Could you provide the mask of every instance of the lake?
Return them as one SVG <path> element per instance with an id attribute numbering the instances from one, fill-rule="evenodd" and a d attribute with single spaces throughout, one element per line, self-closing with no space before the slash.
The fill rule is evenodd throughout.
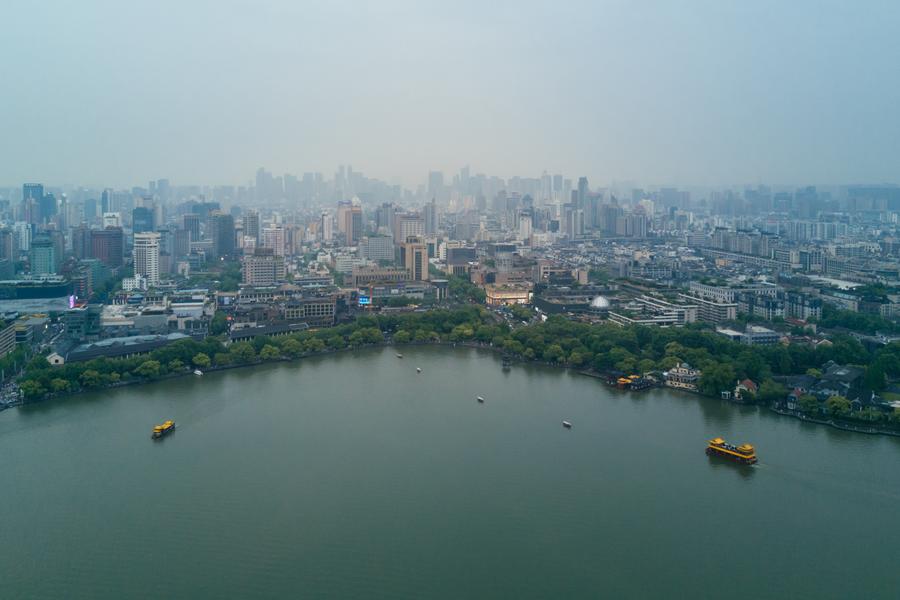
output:
<path id="1" fill-rule="evenodd" d="M 664 390 L 630 393 L 610 389 L 596 379 L 548 367 L 516 365 L 505 373 L 496 354 L 466 348 L 403 347 L 403 360 L 384 348 L 220 372 L 48 401 L 0 412 L 0 503 L 0 595 L 4 598 L 549 598 L 897 598 L 900 580 L 900 439 L 844 432 L 721 401 Z M 756 445 L 761 464 L 745 468 L 704 455 L 706 440 L 715 436 Z M 177 420 L 177 432 L 157 442 L 150 440 L 151 426 L 169 418 Z"/>

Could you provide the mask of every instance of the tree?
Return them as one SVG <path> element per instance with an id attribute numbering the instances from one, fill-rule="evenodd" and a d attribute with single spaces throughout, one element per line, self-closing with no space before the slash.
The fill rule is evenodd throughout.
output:
<path id="1" fill-rule="evenodd" d="M 807 414 L 818 414 L 820 407 L 818 399 L 814 396 L 809 394 L 804 394 L 797 400 L 801 411 Z"/>
<path id="2" fill-rule="evenodd" d="M 543 359 L 548 362 L 553 362 L 562 361 L 564 358 L 564 353 L 560 345 L 556 344 L 552 344 L 545 349 L 543 353 Z"/>
<path id="3" fill-rule="evenodd" d="M 770 379 L 766 379 L 761 385 L 758 390 L 757 399 L 761 404 L 770 405 L 780 401 L 784 400 L 788 393 L 786 388 L 782 385 Z"/>
<path id="4" fill-rule="evenodd" d="M 196 354 L 192 359 L 193 365 L 199 368 L 208 368 L 211 363 L 209 356 L 206 354 L 201 352 Z"/>
<path id="5" fill-rule="evenodd" d="M 160 374 L 160 370 L 161 366 L 159 362 L 154 360 L 146 360 L 134 371 L 138 375 L 150 379 L 157 378 Z"/>
<path id="6" fill-rule="evenodd" d="M 229 350 L 229 354 L 231 355 L 234 362 L 238 364 L 246 364 L 256 360 L 256 353 L 253 348 L 252 345 L 246 342 L 239 342 L 234 344 L 233 344 Z"/>
<path id="7" fill-rule="evenodd" d="M 92 388 L 100 386 L 103 382 L 102 375 L 97 371 L 93 369 L 88 369 L 83 372 L 79 378 L 82 385 L 87 388 Z"/>
<path id="8" fill-rule="evenodd" d="M 168 367 L 170 371 L 176 372 L 181 370 L 184 368 L 184 364 L 181 360 L 176 358 L 172 360 L 168 363 Z"/>
<path id="9" fill-rule="evenodd" d="M 213 359 L 213 363 L 218 366 L 224 366 L 228 365 L 232 363 L 232 359 L 231 355 L 226 352 L 219 352 L 214 355 Z"/>
<path id="10" fill-rule="evenodd" d="M 817 378 L 817 379 L 822 377 L 822 371 L 816 368 L 810 368 L 806 370 L 806 375 L 808 375 Z"/>
<path id="11" fill-rule="evenodd" d="M 864 384 L 866 389 L 878 392 L 884 390 L 886 383 L 886 374 L 880 358 L 867 367 L 864 378 Z"/>
<path id="12" fill-rule="evenodd" d="M 292 338 L 288 338 L 282 345 L 282 350 L 287 356 L 295 358 L 299 356 L 303 353 L 303 347 L 301 343 L 297 340 Z"/>
<path id="13" fill-rule="evenodd" d="M 703 369 L 698 386 L 700 391 L 705 394 L 711 396 L 719 396 L 723 390 L 730 390 L 734 387 L 736 380 L 736 376 L 733 367 L 729 364 L 713 363 Z"/>
<path id="14" fill-rule="evenodd" d="M 274 360 L 280 358 L 280 351 L 274 345 L 266 344 L 262 349 L 259 355 L 262 360 Z"/>
<path id="15" fill-rule="evenodd" d="M 68 392 L 71 388 L 69 381 L 59 378 L 55 378 L 50 381 L 51 390 L 55 393 L 59 393 Z"/>
<path id="16" fill-rule="evenodd" d="M 826 408 L 831 415 L 835 417 L 844 417 L 850 414 L 851 407 L 850 402 L 848 399 L 842 396 L 837 395 L 829 398 L 826 402 Z"/>
<path id="17" fill-rule="evenodd" d="M 228 331 L 228 322 L 224 313 L 220 311 L 217 311 L 210 322 L 209 331 L 211 335 L 218 335 Z"/>
<path id="18" fill-rule="evenodd" d="M 34 400 L 42 398 L 46 394 L 46 390 L 39 382 L 32 380 L 26 380 L 19 386 L 26 400 Z"/>
<path id="19" fill-rule="evenodd" d="M 394 334 L 393 341 L 398 344 L 405 344 L 411 342 L 411 334 L 405 330 L 401 330 Z"/>

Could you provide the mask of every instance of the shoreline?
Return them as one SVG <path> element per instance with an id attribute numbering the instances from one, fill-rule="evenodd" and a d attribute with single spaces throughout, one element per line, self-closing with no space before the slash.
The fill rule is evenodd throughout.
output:
<path id="1" fill-rule="evenodd" d="M 300 361 L 305 359 L 372 348 L 415 346 L 429 346 L 462 347 L 485 350 L 498 354 L 512 356 L 515 362 L 524 365 L 533 364 L 570 371 L 577 374 L 600 380 L 607 387 L 619 389 L 606 383 L 604 375 L 591 369 L 582 369 L 568 365 L 536 360 L 524 360 L 517 355 L 508 353 L 504 350 L 489 344 L 467 341 L 460 342 L 438 341 L 412 341 L 402 344 L 395 344 L 391 339 L 383 342 L 339 349 L 329 349 L 312 353 L 305 353 L 293 358 L 284 356 L 268 360 L 258 360 L 242 364 L 233 364 L 209 367 L 203 371 L 204 375 L 213 372 L 252 367 L 268 364 Z M 881 435 L 900 437 L 900 430 L 858 426 L 833 420 L 815 419 L 794 411 L 786 411 L 769 406 L 765 408 L 779 415 L 815 425 L 821 425 L 844 431 L 869 435 Z M 192 368 L 186 368 L 183 372 L 170 373 L 151 380 L 138 379 L 106 385 L 88 390 L 80 390 L 49 395 L 37 401 L 21 401 L 17 404 L 0 406 L 0 412 L 7 408 L 20 407 L 45 401 L 60 399 L 89 392 L 170 380 L 188 376 L 195 376 Z M 618 390 L 623 391 L 641 392 L 656 388 L 661 388 L 676 392 L 683 391 L 663 386 L 654 386 L 640 390 Z M 685 392 L 693 396 L 704 398 L 713 398 L 699 393 Z M 749 405 L 730 402 L 733 406 L 747 406 Z"/>

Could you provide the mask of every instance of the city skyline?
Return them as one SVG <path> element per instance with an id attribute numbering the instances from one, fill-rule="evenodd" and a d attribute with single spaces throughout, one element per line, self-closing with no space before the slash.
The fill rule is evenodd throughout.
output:
<path id="1" fill-rule="evenodd" d="M 900 90 L 891 65 L 900 45 L 892 33 L 900 18 L 893 3 L 871 1 L 864 12 L 836 4 L 802 1 L 790 5 L 656 2 L 636 6 L 618 2 L 554 5 L 535 3 L 493 6 L 390 3 L 341 7 L 273 2 L 260 6 L 193 3 L 160 10 L 157 4 L 50 6 L 12 6 L 6 14 L 10 29 L 0 42 L 0 52 L 21 57 L 3 66 L 4 79 L 37 93 L 7 95 L 4 128 L 9 140 L 0 151 L 0 182 L 40 181 L 124 186 L 159 176 L 186 183 L 243 184 L 260 164 L 277 172 L 328 171 L 338 164 L 352 164 L 375 177 L 413 189 L 433 170 L 451 172 L 467 163 L 500 175 L 566 171 L 587 175 L 592 181 L 633 180 L 649 185 L 801 184 L 877 183 L 896 181 L 900 121 L 893 116 Z M 217 34 L 201 43 L 195 33 L 213 26 Z M 37 45 L 27 24 L 38 24 L 42 34 Z M 131 35 L 136 22 L 147 35 Z"/>

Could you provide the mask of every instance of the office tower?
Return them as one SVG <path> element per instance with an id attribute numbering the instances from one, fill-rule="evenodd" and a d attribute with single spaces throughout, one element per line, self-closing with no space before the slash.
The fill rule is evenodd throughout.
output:
<path id="1" fill-rule="evenodd" d="M 347 245 L 353 245 L 358 242 L 363 232 L 363 218 L 361 206 L 348 201 L 343 201 L 338 203 L 338 229 L 339 233 L 343 234 Z"/>
<path id="2" fill-rule="evenodd" d="M 588 181 L 586 177 L 579 177 L 577 191 L 576 204 L 576 208 L 584 210 L 586 206 L 587 197 L 589 188 L 588 187 Z"/>
<path id="3" fill-rule="evenodd" d="M 235 229 L 233 216 L 219 211 L 214 211 L 210 216 L 210 237 L 213 243 L 213 253 L 216 258 L 231 257 L 235 255 Z"/>
<path id="4" fill-rule="evenodd" d="M 190 252 L 190 232 L 183 229 L 177 229 L 172 232 L 173 243 L 172 246 L 172 252 L 175 257 L 182 257 L 188 255 Z"/>
<path id="5" fill-rule="evenodd" d="M 401 242 L 409 237 L 416 236 L 424 236 L 425 232 L 424 221 L 422 217 L 417 213 L 395 213 L 395 219 L 393 232 L 395 241 Z"/>
<path id="6" fill-rule="evenodd" d="M 32 241 L 29 257 L 31 274 L 36 276 L 47 275 L 54 275 L 57 271 L 56 245 L 49 235 L 43 234 L 38 234 Z"/>
<path id="7" fill-rule="evenodd" d="M 252 210 L 248 210 L 243 217 L 243 235 L 249 237 L 253 238 L 256 242 L 258 244 L 260 236 L 260 225 L 259 212 Z"/>
<path id="8" fill-rule="evenodd" d="M 72 229 L 72 248 L 74 257 L 80 260 L 91 257 L 91 229 L 85 225 L 81 225 Z"/>
<path id="9" fill-rule="evenodd" d="M 252 255 L 247 255 L 242 258 L 242 282 L 255 287 L 271 286 L 285 279 L 286 274 L 283 256 L 275 255 L 270 248 L 257 248 Z"/>
<path id="10" fill-rule="evenodd" d="M 271 250 L 274 255 L 279 256 L 285 256 L 285 230 L 280 226 L 267 227 L 262 229 L 262 238 L 260 247 Z"/>
<path id="11" fill-rule="evenodd" d="M 110 188 L 105 188 L 101 195 L 101 215 L 109 212 L 113 212 L 116 208 L 114 200 L 114 191 Z"/>
<path id="12" fill-rule="evenodd" d="M 134 273 L 145 278 L 149 287 L 154 287 L 159 284 L 160 240 L 160 235 L 154 231 L 135 234 L 133 251 Z"/>
<path id="13" fill-rule="evenodd" d="M 359 253 L 362 258 L 373 261 L 386 261 L 393 262 L 395 258 L 393 238 L 389 236 L 365 236 L 360 240 L 359 247 Z"/>
<path id="14" fill-rule="evenodd" d="M 405 268 L 409 271 L 411 279 L 417 281 L 427 281 L 429 278 L 429 269 L 428 254 L 427 247 L 421 237 L 415 236 L 410 236 L 405 242 L 401 243 L 401 266 Z"/>
<path id="15" fill-rule="evenodd" d="M 383 204 L 376 209 L 375 217 L 376 223 L 376 228 L 380 230 L 384 228 L 389 230 L 393 228 L 395 210 L 393 203 L 387 202 Z"/>
<path id="16" fill-rule="evenodd" d="M 55 197 L 52 193 L 46 193 L 38 202 L 39 210 L 38 221 L 43 224 L 48 223 L 57 213 L 57 201 Z"/>
<path id="17" fill-rule="evenodd" d="M 124 238 L 122 229 L 119 227 L 109 227 L 102 230 L 96 230 L 92 231 L 90 236 L 91 244 L 91 253 L 92 257 L 99 260 L 104 264 L 112 268 L 120 267 L 123 263 Z"/>
<path id="18" fill-rule="evenodd" d="M 320 225 L 321 239 L 325 242 L 331 242 L 333 238 L 333 225 L 334 225 L 332 216 L 326 211 L 321 214 Z"/>
<path id="19" fill-rule="evenodd" d="M 192 213 L 183 215 L 183 229 L 189 232 L 190 236 L 190 242 L 196 242 L 200 241 L 200 215 L 198 214 Z"/>
<path id="20" fill-rule="evenodd" d="M 34 226 L 27 222 L 20 221 L 13 224 L 19 244 L 18 250 L 22 252 L 26 252 L 30 251 L 32 235 L 34 230 Z"/>
<path id="21" fill-rule="evenodd" d="M 437 171 L 430 171 L 428 178 L 428 187 L 427 192 L 430 197 L 434 198 L 443 194 L 444 182 L 443 172 Z"/>
<path id="22" fill-rule="evenodd" d="M 153 231 L 155 228 L 155 223 L 154 212 L 152 208 L 147 206 L 140 206 L 133 209 L 132 214 L 132 229 L 135 234 L 140 233 Z"/>
<path id="23" fill-rule="evenodd" d="M 438 220 L 437 215 L 436 203 L 433 197 L 431 201 L 426 203 L 423 210 L 424 220 L 424 231 L 426 235 L 431 235 L 437 232 L 437 224 Z"/>
<path id="24" fill-rule="evenodd" d="M 0 259 L 8 259 L 12 262 L 18 258 L 19 252 L 17 237 L 15 231 L 10 229 L 0 229 Z"/>
<path id="25" fill-rule="evenodd" d="M 29 223 L 40 223 L 40 206 L 44 196 L 44 189 L 42 184 L 31 183 L 23 185 L 23 196 L 21 208 L 20 220 Z"/>

